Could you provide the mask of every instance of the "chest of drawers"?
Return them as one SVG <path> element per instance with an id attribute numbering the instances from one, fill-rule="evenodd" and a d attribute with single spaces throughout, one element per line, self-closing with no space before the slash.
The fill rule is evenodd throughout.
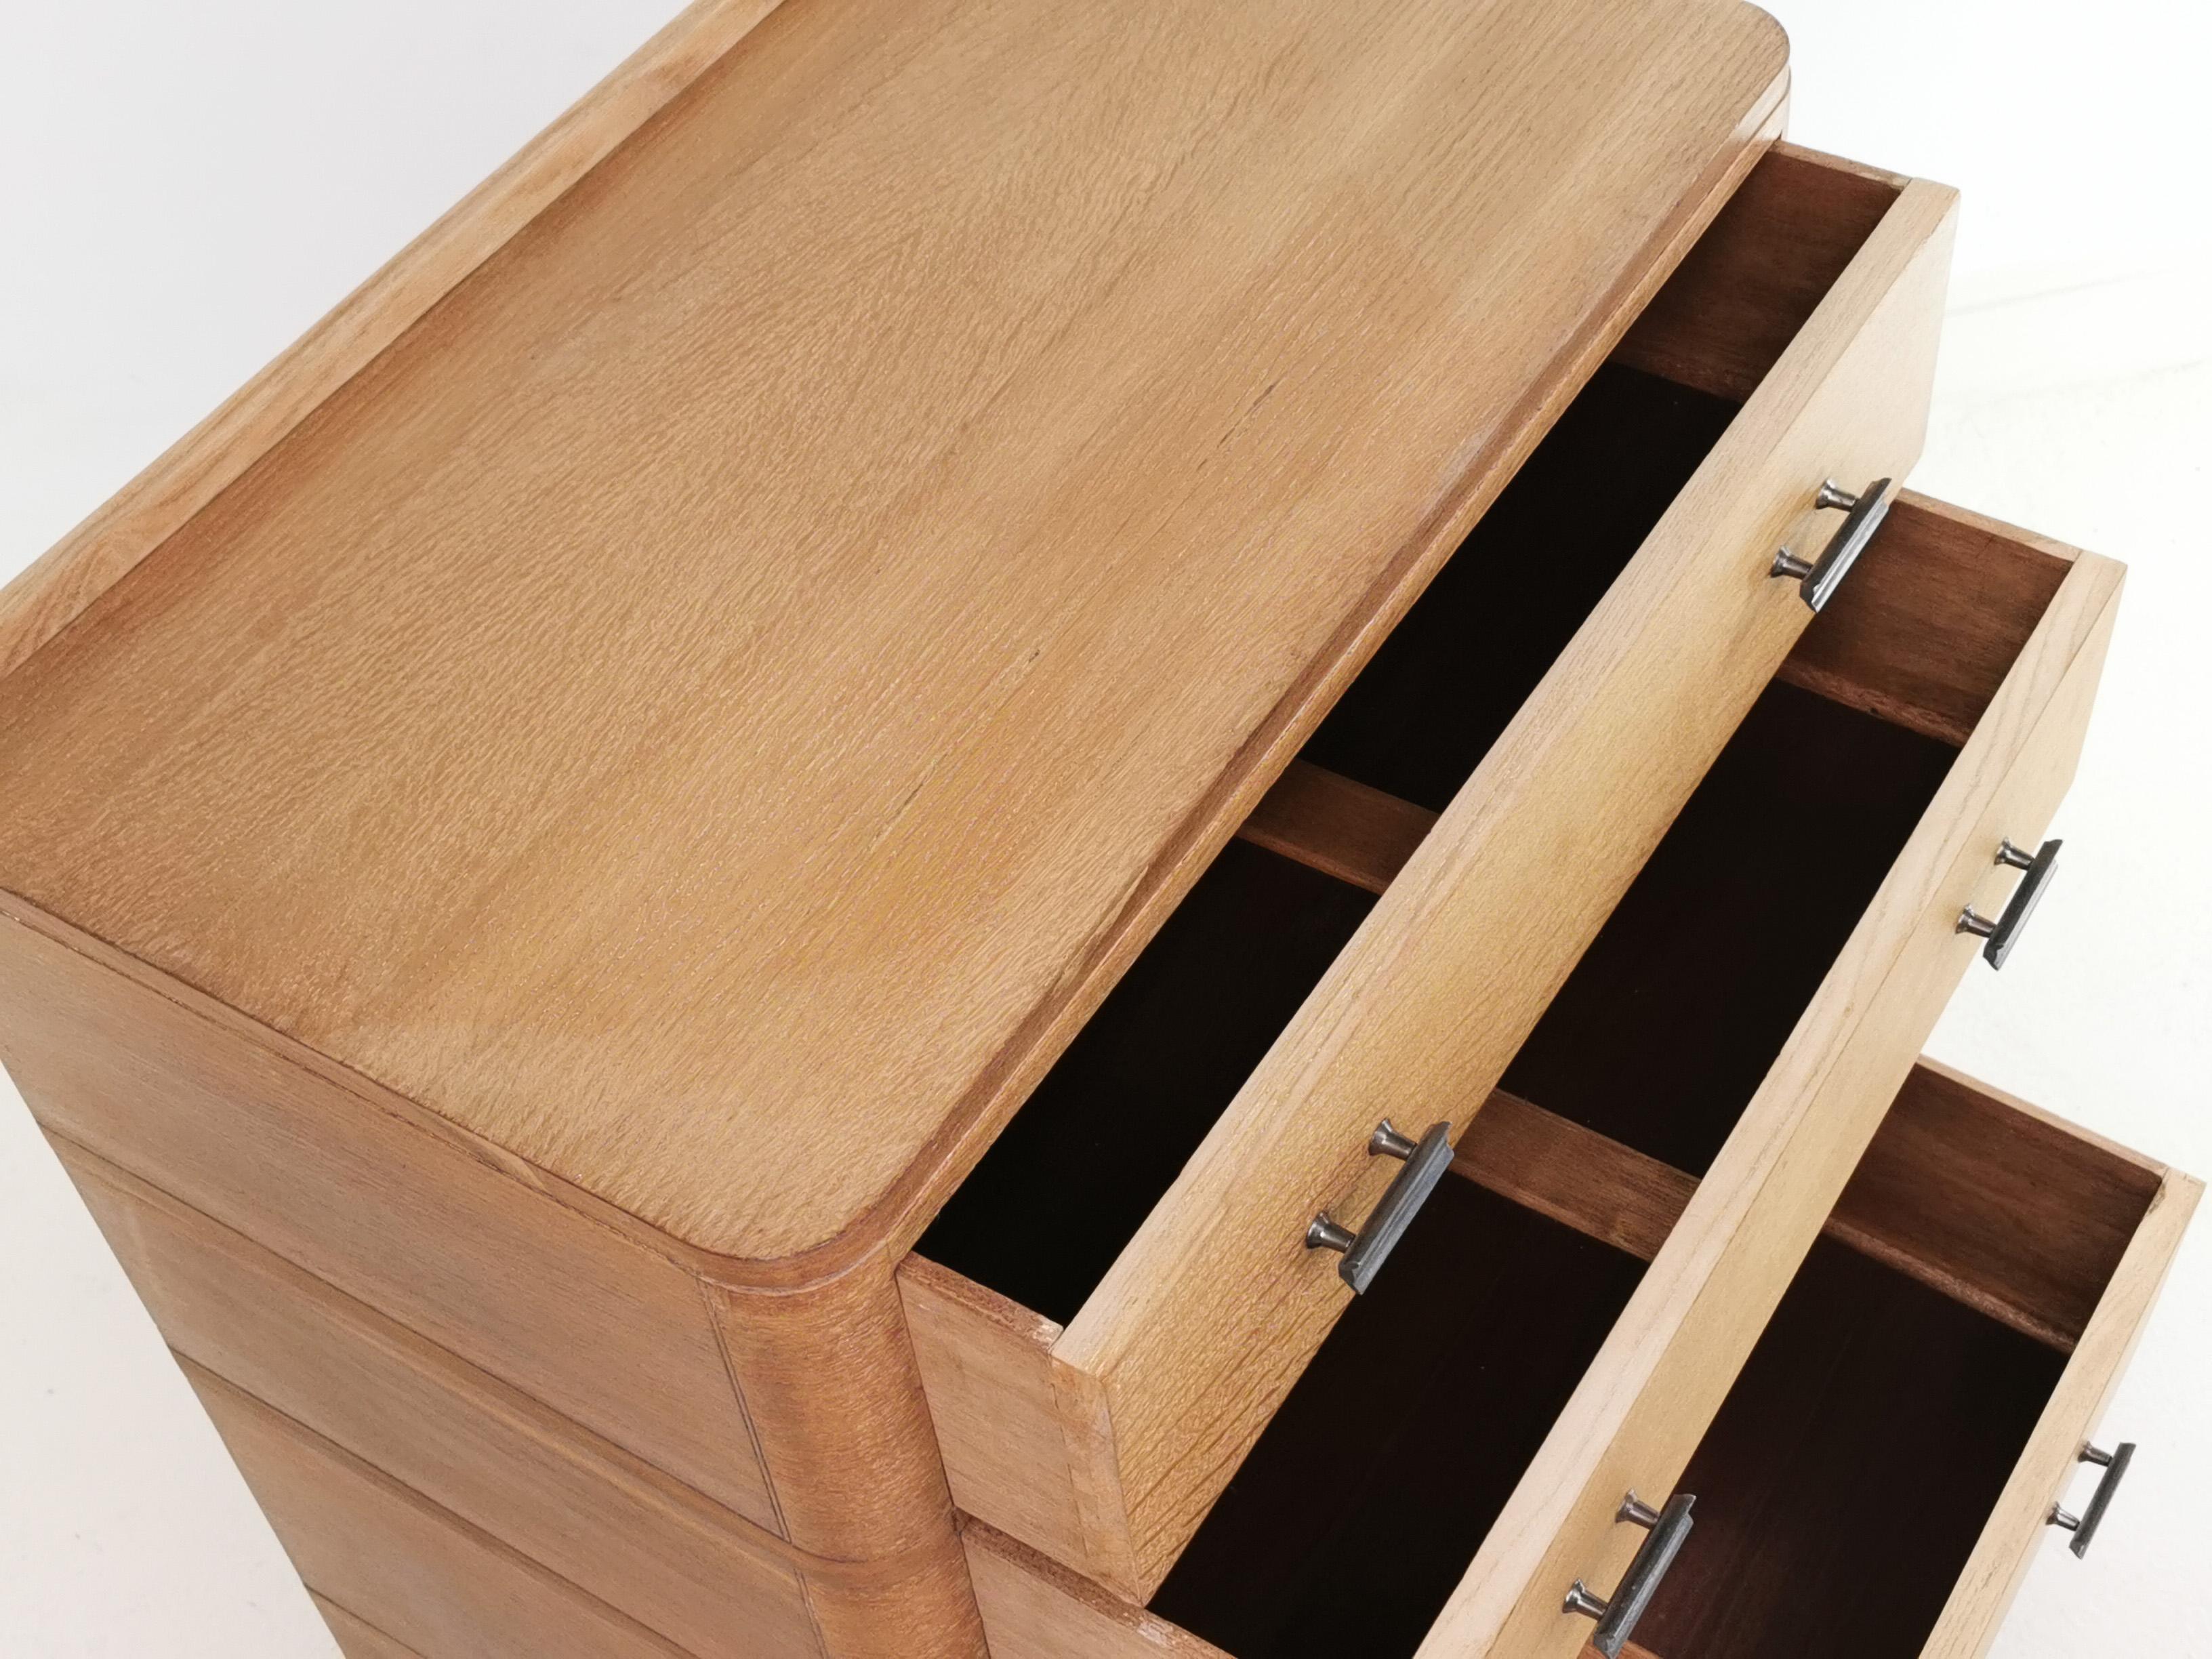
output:
<path id="1" fill-rule="evenodd" d="M 1900 489 L 1921 445 L 1954 205 L 1951 192 L 1783 143 L 1788 54 L 1772 23 L 1736 3 L 1052 7 L 1028 0 L 702 2 L 0 599 L 0 1052 L 350 1656 L 1212 1656 L 1964 1655 L 1984 1644 L 2091 1434 L 2196 1199 L 2197 1183 L 1917 1057 L 1959 976 L 2015 947 L 2056 867 L 2042 832 L 2072 773 L 2119 597 L 2120 567 Z M 2087 1543 L 2125 1460 L 2073 1523 Z"/>

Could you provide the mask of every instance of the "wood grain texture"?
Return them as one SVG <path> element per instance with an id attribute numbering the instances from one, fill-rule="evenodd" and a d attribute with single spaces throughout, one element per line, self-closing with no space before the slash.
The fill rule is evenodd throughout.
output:
<path id="1" fill-rule="evenodd" d="M 1677 276 L 1629 327 L 1615 353 L 1617 361 L 1735 401 L 1747 399 L 1823 300 L 1832 275 L 1845 266 L 1911 181 L 1784 143 L 1774 146 L 1686 258 Z"/>
<path id="2" fill-rule="evenodd" d="M 1437 815 L 1390 794 L 1301 760 L 1288 768 L 1239 827 L 1237 836 L 1373 893 L 1381 894 L 1435 823 Z"/>
<path id="3" fill-rule="evenodd" d="M 1503 1652 L 1565 1659 L 1582 1635 L 1558 1610 L 1562 1588 L 1577 1577 L 1609 1584 L 1626 1566 L 1634 1545 L 1613 1522 L 1623 1491 L 1668 1492 L 1859 1158 L 1974 951 L 1954 924 L 1965 903 L 1998 890 L 1992 852 L 2002 837 L 2036 836 L 2070 781 L 2112 625 L 2122 573 L 2112 562 L 2081 555 L 1854 934 L 1653 1264 L 1423 1647 L 1425 1659 Z"/>
<path id="4" fill-rule="evenodd" d="M 791 1263 L 763 1276 L 811 1280 L 914 1225 L 1013 1109 L 1037 1048 L 1079 1020 L 1754 158 L 1781 103 L 1786 47 L 1771 20 L 1731 0 L 1273 6 L 1258 13 L 1164 0 L 1102 10 L 1020 0 L 858 1 L 775 11 L 0 685 L 0 884 L 684 1240 L 731 1257 Z"/>
<path id="5" fill-rule="evenodd" d="M 344 1659 L 424 1659 L 420 1656 L 327 1599 L 310 1592 L 311 1600 L 324 1618 Z"/>
<path id="6" fill-rule="evenodd" d="M 1085 1533 L 1065 1434 L 1052 1348 L 1061 1328 L 1002 1296 L 916 1255 L 902 1264 L 898 1277 L 908 1328 L 955 1504 L 966 1514 L 994 1514 L 1061 1559 L 1089 1560 L 1101 1544 Z"/>
<path id="7" fill-rule="evenodd" d="M 2166 1171 L 1948 1067 L 1923 1058 L 1893 1103 L 1830 1218 L 1829 1233 L 2063 1352 L 2075 1348 L 2138 1230 L 2145 1209 Z"/>
<path id="8" fill-rule="evenodd" d="M 994 1659 L 1233 1659 L 1223 1650 L 1176 1625 L 1102 1591 L 1098 1586 L 972 1518 L 963 1524 L 963 1537 Z M 1632 1642 L 1622 1648 L 1623 1659 L 1657 1659 L 1645 1649 Z M 1595 1648 L 1586 1650 L 1583 1659 L 1595 1659 Z"/>
<path id="9" fill-rule="evenodd" d="M 1698 1185 L 1690 1175 L 1499 1089 L 1492 1092 L 1455 1145 L 1455 1170 L 1464 1176 L 1519 1204 L 1646 1261 L 1655 1257 Z"/>
<path id="10" fill-rule="evenodd" d="M 204 508 L 463 280 L 751 29 L 777 0 L 696 0 L 577 103 L 64 538 L 0 590 L 0 678 L 9 673 Z"/>
<path id="11" fill-rule="evenodd" d="M 963 1539 L 993 1659 L 1232 1659 L 1221 1650 L 1173 1624 L 1103 1591 L 1095 1583 L 972 1518 L 963 1523 Z"/>
<path id="12" fill-rule="evenodd" d="M 2070 567 L 2075 551 L 2051 540 L 1907 491 L 1900 493 L 1885 523 L 1822 615 L 1820 627 L 1807 629 L 1782 667 L 1784 679 L 1955 745 L 1965 742 Z"/>
<path id="13" fill-rule="evenodd" d="M 803 1291 L 769 1296 L 719 1285 L 532 1183 L 454 1131 L 412 1121 L 406 1107 L 157 975 L 13 900 L 0 900 L 0 999 L 9 1010 L 0 1054 L 46 1130 L 178 1198 L 819 1559 L 832 1570 L 808 1575 L 807 1592 L 833 1655 L 973 1657 L 979 1646 L 939 1462 L 887 1265 L 877 1261 Z M 922 1629 L 940 1646 L 915 1647 Z"/>
<path id="14" fill-rule="evenodd" d="M 890 1263 L 880 1256 L 865 1260 L 837 1277 L 797 1291 L 769 1293 L 704 1284 L 703 1291 L 745 1399 L 749 1419 L 777 1498 L 784 1536 L 811 1553 L 843 1560 L 873 1561 L 929 1548 L 957 1553 L 951 1504 Z M 962 1609 L 947 1607 L 944 1617 L 950 1626 L 963 1623 Z"/>
<path id="15" fill-rule="evenodd" d="M 1061 1339 L 1060 1357 L 1103 1386 L 1139 1577 L 1123 1591 L 1148 1595 L 1340 1311 L 1345 1294 L 1328 1261 L 1296 1248 L 1308 1219 L 1321 1208 L 1352 1222 L 1369 1211 L 1389 1177 L 1364 1152 L 1380 1099 L 1463 1127 L 1803 625 L 1804 607 L 1765 575 L 1767 548 L 1799 525 L 1823 475 L 1901 473 L 1918 450 L 1953 217 L 1951 192 L 1917 184 L 1907 189 L 1390 889 Z"/>
<path id="16" fill-rule="evenodd" d="M 514 1551 L 187 1360 L 179 1361 L 307 1587 L 427 1659 L 684 1659 L 682 1651 Z"/>
<path id="17" fill-rule="evenodd" d="M 27 905 L 0 896 L 0 1056 L 42 1127 L 167 1192 L 760 1524 L 781 1530 L 776 1506 L 696 1277 L 527 1182 L 491 1152 L 420 1121 L 383 1091 L 240 1024 L 216 1005 L 128 962 Z"/>
<path id="18" fill-rule="evenodd" d="M 1923 1057 L 1895 1097 L 1821 1231 L 2062 1353 L 2072 1351 L 2162 1173 L 2138 1158 Z M 1455 1167 L 1465 1178 L 1649 1261 L 1655 1257 L 1698 1185 L 1690 1175 L 1500 1089 L 1492 1094 L 1457 1144 Z"/>
<path id="19" fill-rule="evenodd" d="M 2075 1474 L 2079 1452 L 2094 1434 L 2147 1322 L 2150 1310 L 2203 1189 L 2200 1181 L 2169 1170 L 2099 1301 L 2082 1336 L 1923 1652 L 1923 1659 L 1976 1659 L 1986 1652 L 2044 1536 L 2051 1509 Z"/>
<path id="20" fill-rule="evenodd" d="M 69 1143 L 55 1142 L 71 1176 L 173 1350 L 703 1659 L 750 1659 L 822 1655 L 805 1582 L 822 1567 L 776 1538 L 162 1193 Z"/>

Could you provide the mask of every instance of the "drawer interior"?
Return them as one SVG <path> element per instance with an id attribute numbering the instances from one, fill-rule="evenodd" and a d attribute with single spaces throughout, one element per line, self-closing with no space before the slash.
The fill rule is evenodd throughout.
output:
<path id="1" fill-rule="evenodd" d="M 2160 1190 L 2161 1172 L 1936 1066 L 1917 1068 L 1684 1474 L 1680 1489 L 1698 1493 L 1698 1523 L 1638 1632 L 1638 1641 L 1664 1659 L 1747 1659 L 1784 1651 L 1809 1659 L 1909 1659 L 1921 1651 L 2106 1287 Z"/>
<path id="2" fill-rule="evenodd" d="M 1292 768 L 1163 927 L 918 1242 L 918 1254 L 1062 1326 L 1073 1319 L 1430 824 L 1522 706 L 1896 198 L 1898 180 L 1779 152 L 1762 163 L 1322 722 Z M 1942 768 L 1941 744 L 1843 708 L 1833 697 L 1785 690 L 1812 708 L 1796 714 L 1876 751 L 1895 789 L 1854 806 L 1869 818 L 1866 869 L 1879 880 L 1883 832 L 1907 833 Z M 1599 1116 L 1604 1079 L 1562 1084 L 1554 1111 Z M 1702 869 L 1732 855 L 1719 839 L 1683 858 Z M 1841 882 L 1832 908 L 1844 919 L 1866 899 Z M 1826 965 L 1816 945 L 1804 945 L 1808 994 Z M 1784 750 L 1788 712 L 1755 717 Z M 1753 793 L 1765 781 L 1757 757 L 1733 767 Z M 1718 1098 L 1751 1061 L 1744 1059 L 1707 1087 Z"/>
<path id="3" fill-rule="evenodd" d="M 1771 1655 L 1905 1659 L 1919 1652 L 2096 1304 L 2159 1188 L 2158 1171 L 1926 1064 L 1914 1071 L 1680 1485 L 1698 1496 L 1697 1526 L 1635 1637 L 1657 1659 L 1752 1659 Z M 1448 1182 L 1372 1291 L 1348 1311 L 1152 1603 L 1152 1610 L 1240 1659 L 1413 1654 L 1643 1270 L 1638 1258 L 1463 1182 Z"/>

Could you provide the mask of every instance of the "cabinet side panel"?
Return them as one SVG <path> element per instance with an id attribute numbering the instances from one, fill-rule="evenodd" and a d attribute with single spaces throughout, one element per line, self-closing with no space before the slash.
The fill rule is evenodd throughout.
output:
<path id="1" fill-rule="evenodd" d="M 554 1576 L 185 1360 L 183 1367 L 308 1589 L 343 1606 L 425 1659 L 684 1659 L 680 1651 Z"/>
<path id="2" fill-rule="evenodd" d="M 421 1656 L 319 1594 L 310 1592 L 310 1598 L 329 1627 L 344 1659 L 421 1659 Z"/>
<path id="3" fill-rule="evenodd" d="M 822 1659 L 795 1553 L 790 1547 L 244 1238 L 66 1142 L 56 1141 L 66 1168 L 173 1350 L 681 1646 L 696 1659 Z"/>
<path id="4" fill-rule="evenodd" d="M 107 967 L 11 914 L 0 916 L 0 1057 L 45 1129 L 142 1178 L 773 1531 L 776 1509 L 693 1276 L 447 1139 L 419 1129 L 361 1090 L 348 1090 L 164 994 Z"/>

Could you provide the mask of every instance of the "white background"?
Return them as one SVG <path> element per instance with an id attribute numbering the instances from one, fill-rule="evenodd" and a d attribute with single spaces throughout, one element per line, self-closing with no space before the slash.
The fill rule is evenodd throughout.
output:
<path id="1" fill-rule="evenodd" d="M 2212 41 L 2201 7 L 2143 0 L 2053 4 L 2000 0 L 1775 0 L 1794 40 L 1794 138 L 1964 190 L 1951 314 L 1920 489 L 2129 561 L 2131 581 L 2082 769 L 2055 830 L 2069 840 L 2063 878 L 2002 979 L 1977 965 L 1930 1047 L 1942 1058 L 2181 1167 L 2212 1173 L 2212 1017 L 2206 947 L 2212 927 L 2212 579 L 2203 534 L 2212 433 L 2212 241 L 2204 66 Z M 673 0 L 94 0 L 25 4 L 0 17 L 0 578 L 56 540 L 673 13 Z M 333 1651 L 278 1549 L 26 1113 L 0 1083 L 0 1655 L 256 1659 Z M 2184 1652 L 2212 1553 L 2212 1432 L 2203 1405 L 2212 1359 L 2212 1222 L 2186 1248 L 2106 1427 L 2144 1449 L 2090 1560 L 2077 1563 L 2049 1538 L 1996 1650 L 2007 1659 Z M 1799 879 L 1818 880 L 1818 833 L 1808 834 Z"/>

